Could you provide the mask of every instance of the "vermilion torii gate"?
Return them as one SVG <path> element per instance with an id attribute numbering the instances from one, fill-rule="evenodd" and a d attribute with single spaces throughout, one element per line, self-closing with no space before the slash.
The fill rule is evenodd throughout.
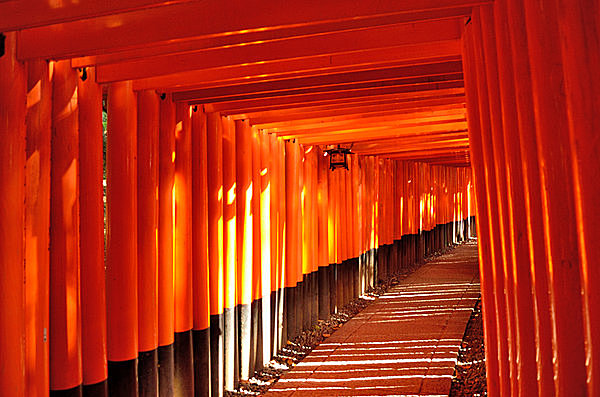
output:
<path id="1" fill-rule="evenodd" d="M 477 213 L 489 396 L 599 396 L 597 259 L 594 237 L 599 235 L 598 180 L 600 175 L 598 121 L 600 85 L 600 3 L 596 0 L 434 0 L 363 2 L 302 0 L 290 4 L 260 1 L 130 0 L 120 2 L 0 0 L 0 218 L 0 393 L 9 396 L 81 395 L 116 396 L 221 395 L 266 363 L 286 341 L 357 296 L 380 279 L 474 233 L 473 216 Z M 348 170 L 328 170 L 327 147 L 352 146 Z M 103 155 L 103 109 L 108 118 L 104 166 Z"/>

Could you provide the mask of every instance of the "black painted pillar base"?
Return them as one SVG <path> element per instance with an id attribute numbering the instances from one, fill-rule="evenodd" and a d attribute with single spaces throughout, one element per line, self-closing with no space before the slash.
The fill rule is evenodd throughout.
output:
<path id="1" fill-rule="evenodd" d="M 284 339 L 283 344 L 285 344 L 287 340 L 290 340 L 296 337 L 298 333 L 297 314 L 297 305 L 296 300 L 298 293 L 298 287 L 297 285 L 294 287 L 286 287 L 285 290 L 284 309 L 286 322 L 285 333 L 286 339 Z"/>
<path id="2" fill-rule="evenodd" d="M 337 273 L 337 264 L 330 264 L 327 268 L 329 273 L 328 272 L 329 285 L 330 307 L 329 305 L 330 310 L 330 314 L 333 314 L 337 312 L 337 279 L 336 281 Z"/>
<path id="3" fill-rule="evenodd" d="M 344 300 L 345 296 L 344 289 L 344 278 L 345 280 L 344 273 L 345 269 L 342 263 L 336 265 L 336 291 L 337 289 L 336 297 L 337 299 L 336 306 L 338 312 L 345 304 Z"/>
<path id="4" fill-rule="evenodd" d="M 251 364 L 252 338 L 252 315 L 251 311 L 252 309 L 250 304 L 245 304 L 236 306 L 238 330 L 237 328 L 238 337 L 236 340 L 236 347 L 239 351 L 240 357 L 240 375 L 240 379 L 246 380 L 249 379 L 249 375 L 253 368 Z"/>
<path id="5" fill-rule="evenodd" d="M 263 367 L 263 351 L 264 347 L 263 340 L 264 336 L 263 327 L 263 315 L 269 315 L 263 312 L 263 298 L 259 298 L 252 302 L 252 339 L 253 347 L 251 351 L 251 371 L 250 376 L 252 377 L 255 371 L 261 370 Z"/>
<path id="6" fill-rule="evenodd" d="M 276 293 L 277 298 L 276 301 L 276 305 L 275 309 L 276 313 L 276 324 L 277 330 L 276 332 L 277 338 L 275 341 L 275 347 L 273 353 L 273 355 L 278 352 L 286 341 L 284 330 L 285 317 L 284 304 L 286 297 L 285 288 L 280 288 Z"/>
<path id="7" fill-rule="evenodd" d="M 314 271 L 310 274 L 311 280 L 311 286 L 310 290 L 311 294 L 311 304 L 312 308 L 311 313 L 312 314 L 311 319 L 311 327 L 317 323 L 319 316 L 319 280 L 320 274 L 318 270 Z"/>
<path id="8" fill-rule="evenodd" d="M 159 392 L 160 397 L 166 396 L 170 396 L 174 394 L 174 348 L 173 344 L 158 347 L 158 358 Z"/>
<path id="9" fill-rule="evenodd" d="M 108 397 L 108 384 L 107 380 L 93 384 L 87 385 L 83 385 L 82 390 L 82 397 Z"/>
<path id="10" fill-rule="evenodd" d="M 108 391 L 110 397 L 138 397 L 138 363 L 137 358 L 125 361 L 108 361 Z"/>
<path id="11" fill-rule="evenodd" d="M 156 349 L 153 350 L 139 353 L 138 362 L 138 373 L 139 393 L 139 397 L 158 397 L 158 353 Z"/>
<path id="12" fill-rule="evenodd" d="M 81 397 L 82 395 L 82 386 L 80 385 L 73 388 L 61 390 L 50 390 L 50 397 Z"/>
<path id="13" fill-rule="evenodd" d="M 310 273 L 306 274 L 303 274 L 303 279 L 302 283 L 297 287 L 301 293 L 297 301 L 298 309 L 298 315 L 302 319 L 300 323 L 302 327 L 299 329 L 299 333 L 311 327 L 312 310 L 310 288 Z"/>
<path id="14" fill-rule="evenodd" d="M 224 384 L 225 390 L 233 390 L 237 385 L 239 381 L 239 356 L 238 343 L 237 319 L 236 321 L 237 313 L 236 307 L 224 308 L 224 337 L 223 341 L 224 345 Z"/>
<path id="15" fill-rule="evenodd" d="M 352 275 L 353 275 L 352 279 L 354 282 L 354 294 L 353 296 L 356 300 L 360 295 L 360 263 L 358 258 L 353 258 L 352 261 Z"/>
<path id="16" fill-rule="evenodd" d="M 210 328 L 209 332 L 210 344 L 210 376 L 211 384 L 210 388 L 212 397 L 223 397 L 224 383 L 224 318 L 223 314 L 214 314 L 210 316 Z"/>
<path id="17" fill-rule="evenodd" d="M 174 391 L 176 396 L 187 397 L 194 397 L 194 378 L 192 338 L 192 333 L 190 329 L 189 331 L 177 332 L 175 333 L 174 344 Z"/>
<path id="18" fill-rule="evenodd" d="M 319 273 L 318 280 L 319 295 L 318 298 L 318 319 L 324 320 L 328 319 L 330 311 L 329 274 L 328 267 L 319 267 L 318 272 Z"/>
<path id="19" fill-rule="evenodd" d="M 206 329 L 202 330 L 192 330 L 193 344 L 194 383 L 194 393 L 195 397 L 210 397 L 210 385 L 211 381 L 210 376 L 211 371 L 210 364 L 210 329 Z"/>

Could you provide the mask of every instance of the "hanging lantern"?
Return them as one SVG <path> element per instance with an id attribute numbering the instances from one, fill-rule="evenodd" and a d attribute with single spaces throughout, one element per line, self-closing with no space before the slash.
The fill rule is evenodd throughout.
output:
<path id="1" fill-rule="evenodd" d="M 349 171 L 348 162 L 348 157 L 347 159 L 348 154 L 353 154 L 349 148 L 342 148 L 339 144 L 336 148 L 326 150 L 326 152 L 329 156 L 330 162 L 330 170 L 334 170 L 340 168 L 344 168 Z"/>

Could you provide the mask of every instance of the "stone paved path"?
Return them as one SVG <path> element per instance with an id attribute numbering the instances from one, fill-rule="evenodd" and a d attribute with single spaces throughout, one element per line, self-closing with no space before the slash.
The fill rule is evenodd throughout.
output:
<path id="1" fill-rule="evenodd" d="M 266 395 L 270 397 L 341 396 L 448 396 L 455 364 L 466 325 L 479 294 L 479 279 L 476 243 L 469 242 L 423 266 L 374 302 L 319 345 L 302 361 L 275 384 Z"/>

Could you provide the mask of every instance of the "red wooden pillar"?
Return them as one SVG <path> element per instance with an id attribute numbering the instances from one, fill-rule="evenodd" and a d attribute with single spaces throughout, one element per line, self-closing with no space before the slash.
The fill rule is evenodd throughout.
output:
<path id="1" fill-rule="evenodd" d="M 328 267 L 330 263 L 328 247 L 329 240 L 328 229 L 328 216 L 327 212 L 329 204 L 327 182 L 327 158 L 323 156 L 323 152 L 319 149 L 317 153 L 317 191 L 318 223 L 318 233 L 317 246 L 318 250 L 319 294 L 319 303 L 318 318 L 324 320 L 328 318 L 330 313 L 330 300 L 329 277 Z"/>
<path id="2" fill-rule="evenodd" d="M 49 327 L 49 238 L 50 210 L 50 179 L 52 88 L 50 78 L 50 68 L 55 66 L 41 59 L 27 63 L 27 154 L 25 185 L 26 189 L 25 198 L 25 329 L 25 370 L 27 395 L 33 397 L 46 396 L 49 389 L 49 345 L 47 340 Z"/>
<path id="3" fill-rule="evenodd" d="M 237 120 L 235 124 L 235 140 L 236 144 L 235 151 L 236 202 L 237 214 L 236 220 L 237 240 L 237 266 L 238 270 L 236 283 L 239 294 L 237 301 L 239 308 L 240 321 L 239 328 L 240 350 L 240 378 L 246 380 L 251 376 L 250 370 L 254 366 L 250 364 L 251 349 L 251 316 L 253 261 L 253 220 L 254 212 L 252 207 L 253 199 L 253 181 L 252 177 L 253 149 L 252 132 L 248 120 Z"/>
<path id="4" fill-rule="evenodd" d="M 207 116 L 199 106 L 194 106 L 192 116 L 192 242 L 193 309 L 194 382 L 194 390 L 197 395 L 209 396 L 210 387 L 210 337 L 209 333 L 210 319 L 208 230 L 208 182 L 207 178 L 208 168 L 207 158 L 208 154 L 207 148 Z"/>
<path id="5" fill-rule="evenodd" d="M 212 165 L 207 170 L 207 178 L 208 242 L 209 281 L 210 303 L 210 343 L 211 393 L 213 397 L 223 395 L 224 383 L 224 343 L 223 338 L 224 316 L 224 304 L 223 233 L 223 200 L 224 196 L 223 187 L 223 144 L 221 118 L 218 113 L 207 113 L 207 164 Z"/>
<path id="6" fill-rule="evenodd" d="M 336 309 L 339 310 L 344 306 L 344 262 L 346 258 L 345 255 L 345 232 L 344 201 L 343 203 L 344 197 L 342 194 L 342 172 L 340 169 L 331 171 L 333 175 L 334 181 L 335 209 L 336 246 L 335 287 L 336 285 Z"/>
<path id="7" fill-rule="evenodd" d="M 297 334 L 300 334 L 305 327 L 304 319 L 306 314 L 304 303 L 305 296 L 304 285 L 303 281 L 304 277 L 302 263 L 303 265 L 303 253 L 302 249 L 303 235 L 303 200 L 302 195 L 305 177 L 303 164 L 304 160 L 304 148 L 296 140 L 294 143 L 294 152 L 297 176 L 294 183 L 294 188 L 296 192 L 294 199 L 296 202 L 296 221 L 297 228 L 295 231 L 297 238 L 297 243 L 295 252 L 296 258 L 296 267 L 295 271 L 296 277 L 296 326 Z"/>
<path id="8" fill-rule="evenodd" d="M 469 129 L 469 139 L 472 165 L 475 178 L 475 187 L 477 208 L 477 232 L 480 239 L 489 243 L 483 244 L 478 244 L 483 311 L 486 362 L 487 390 L 490 397 L 500 396 L 500 382 L 497 326 L 495 312 L 496 302 L 494 298 L 495 294 L 491 248 L 489 244 L 492 240 L 489 221 L 490 214 L 487 203 L 487 186 L 485 174 L 485 165 L 483 153 L 479 104 L 478 78 L 475 65 L 477 60 L 474 50 L 474 27 L 472 23 L 466 26 L 463 44 L 463 65 L 465 76 L 465 87 L 467 95 L 467 105 Z"/>
<path id="9" fill-rule="evenodd" d="M 228 117 L 222 117 L 223 145 L 223 191 L 224 199 L 223 220 L 224 224 L 223 251 L 224 283 L 224 357 L 225 373 L 224 371 L 225 390 L 233 390 L 237 383 L 239 374 L 238 368 L 235 364 L 237 345 L 235 335 L 235 315 L 237 291 L 236 284 L 237 265 L 236 220 L 236 149 L 234 121 Z"/>
<path id="10" fill-rule="evenodd" d="M 532 90 L 542 189 L 542 205 L 546 251 L 548 261 L 547 268 L 552 308 L 554 381 L 557 395 L 585 395 L 586 389 L 584 338 L 580 276 L 579 272 L 580 262 L 578 249 L 576 208 L 574 200 L 573 166 L 570 148 L 569 128 L 566 98 L 561 94 L 564 89 L 564 80 L 558 23 L 558 11 L 555 6 L 527 0 L 524 5 L 531 73 Z"/>
<path id="11" fill-rule="evenodd" d="M 252 140 L 252 232 L 253 236 L 252 241 L 252 283 L 251 294 L 252 298 L 251 309 L 251 333 L 250 366 L 250 376 L 256 370 L 262 368 L 262 360 L 258 361 L 259 349 L 262 345 L 262 338 L 261 327 L 259 326 L 262 316 L 262 311 L 258 309 L 262 306 L 262 284 L 261 271 L 262 267 L 261 234 L 261 162 L 261 154 L 260 141 L 256 127 L 249 128 Z"/>
<path id="12" fill-rule="evenodd" d="M 0 216 L 2 220 L 0 224 L 0 292 L 0 370 L 0 390 L 10 390 L 15 397 L 25 396 L 25 347 L 23 343 L 25 313 L 23 253 L 24 249 L 23 231 L 25 210 L 23 204 L 25 199 L 26 133 L 27 74 L 24 65 L 16 60 L 16 33 L 10 33 L 6 35 L 4 56 L 0 58 Z"/>
<path id="13" fill-rule="evenodd" d="M 557 0 L 561 50 L 564 70 L 569 128 L 570 147 L 572 159 L 576 215 L 583 294 L 588 393 L 589 396 L 600 395 L 600 292 L 597 287 L 597 282 L 600 278 L 600 270 L 597 262 L 600 255 L 600 247 L 595 241 L 600 234 L 600 203 L 598 199 L 599 190 L 597 181 L 600 180 L 600 163 L 597 156 L 600 151 L 600 141 L 598 140 L 600 103 L 600 24 L 600 5 L 597 1 L 577 2 Z"/>
<path id="14" fill-rule="evenodd" d="M 274 167 L 275 173 L 274 178 L 276 182 L 270 204 L 276 208 L 277 218 L 277 223 L 276 227 L 277 233 L 277 284 L 276 311 L 275 322 L 277 325 L 277 337 L 274 345 L 278 350 L 287 341 L 284 338 L 284 320 L 285 316 L 284 307 L 285 278 L 286 256 L 286 248 L 285 250 L 287 228 L 286 219 L 286 208 L 287 204 L 285 199 L 286 195 L 285 148 L 285 142 L 280 138 L 272 136 L 272 149 L 275 154 L 275 163 Z"/>
<path id="15" fill-rule="evenodd" d="M 173 395 L 174 361 L 174 293 L 173 288 L 174 282 L 173 275 L 174 253 L 174 186 L 175 164 L 175 106 L 170 96 L 163 95 L 159 107 L 159 152 L 158 165 L 159 169 L 158 202 L 158 321 L 158 340 L 159 346 L 158 350 L 159 370 L 159 395 Z"/>
<path id="16" fill-rule="evenodd" d="M 49 332 L 50 344 L 50 390 L 71 390 L 79 388 L 82 382 L 81 343 L 81 323 L 79 263 L 79 196 L 78 177 L 79 155 L 79 136 L 77 92 L 78 78 L 77 72 L 70 67 L 70 61 L 56 62 L 53 80 L 53 106 L 51 184 L 50 266 L 52 270 L 50 274 L 50 320 L 51 328 Z"/>
<path id="17" fill-rule="evenodd" d="M 89 67 L 86 71 L 87 78 L 83 81 L 83 75 L 78 81 L 79 125 L 80 187 L 80 215 L 81 280 L 83 377 L 84 391 L 93 391 L 99 395 L 106 393 L 107 366 L 105 274 L 104 259 L 104 220 L 103 197 L 103 158 L 102 87 L 95 82 L 95 70 Z"/>
<path id="18" fill-rule="evenodd" d="M 158 194 L 159 170 L 158 166 L 159 148 L 159 120 L 160 112 L 159 98 L 155 91 L 148 91 L 138 92 L 137 145 L 138 174 L 137 179 L 138 199 L 137 203 L 138 229 L 138 316 L 139 356 L 138 367 L 140 396 L 158 396 L 158 390 L 158 247 Z"/>
<path id="19" fill-rule="evenodd" d="M 531 85 L 522 83 L 531 81 L 526 32 L 525 27 L 523 3 L 520 1 L 506 0 L 507 16 L 511 43 L 515 93 L 515 102 L 518 116 L 523 182 L 530 261 L 535 307 L 536 349 L 538 389 L 539 396 L 554 395 L 553 371 L 552 362 L 552 333 L 550 300 L 546 269 L 546 254 L 544 244 L 544 231 L 542 218 L 541 199 L 541 185 L 539 167 Z"/>
<path id="20" fill-rule="evenodd" d="M 283 261 L 283 256 L 280 248 L 283 240 L 280 231 L 280 224 L 283 223 L 279 193 L 282 178 L 281 174 L 279 144 L 277 137 L 269 134 L 263 137 L 268 138 L 270 166 L 268 170 L 270 191 L 270 219 L 271 241 L 271 294 L 270 298 L 272 314 L 270 327 L 272 340 L 270 346 L 271 356 L 279 350 L 282 323 L 280 319 L 283 306 L 282 301 L 283 281 L 282 277 Z"/>
<path id="21" fill-rule="evenodd" d="M 508 23 L 505 1 L 499 1 L 494 5 L 495 27 L 498 55 L 498 73 L 499 79 L 503 121 L 503 136 L 506 153 L 505 161 L 507 189 L 509 198 L 509 215 L 511 239 L 512 272 L 514 279 L 514 292 L 513 297 L 515 309 L 515 333 L 517 345 L 516 360 L 518 367 L 518 395 L 538 395 L 537 378 L 537 369 L 535 347 L 535 327 L 534 320 L 535 316 L 532 279 L 530 263 L 530 252 L 529 241 L 525 238 L 527 234 L 527 221 L 525 191 L 522 169 L 523 164 L 519 142 L 519 127 L 517 111 L 515 104 L 515 90 L 511 48 L 510 47 L 510 32 L 506 27 Z"/>
<path id="22" fill-rule="evenodd" d="M 191 330 L 193 326 L 192 301 L 192 267 L 191 258 L 192 252 L 191 231 L 192 211 L 191 207 L 192 197 L 191 128 L 191 108 L 186 103 L 176 103 L 175 151 L 175 162 L 174 207 L 175 212 L 174 247 L 174 302 L 175 306 L 174 315 L 175 326 L 174 349 L 175 364 L 174 368 L 175 374 L 174 393 L 178 395 L 192 397 L 194 392 L 192 345 L 192 339 Z"/>
<path id="23" fill-rule="evenodd" d="M 138 356 L 137 243 L 137 181 L 136 136 L 137 112 L 136 99 L 131 82 L 123 82 L 110 85 L 108 95 L 107 181 L 107 205 L 108 221 L 106 285 L 108 346 L 109 396 L 136 396 L 138 392 L 136 360 Z"/>
<path id="24" fill-rule="evenodd" d="M 498 57 L 496 47 L 493 6 L 481 6 L 480 11 L 482 38 L 482 51 L 485 67 L 485 79 L 487 83 L 490 114 L 490 126 L 494 173 L 496 177 L 496 187 L 498 207 L 498 220 L 500 243 L 501 264 L 502 278 L 504 282 L 504 303 L 506 307 L 507 321 L 510 386 L 511 395 L 518 395 L 518 371 L 517 350 L 519 349 L 515 326 L 515 311 L 513 298 L 515 289 L 512 257 L 510 251 L 509 196 L 507 192 L 507 181 L 505 161 L 505 150 L 503 138 L 503 126 L 498 77 Z"/>
<path id="25" fill-rule="evenodd" d="M 297 335 L 298 328 L 296 311 L 297 307 L 296 299 L 298 295 L 297 291 L 298 271 L 299 264 L 297 251 L 299 238 L 298 231 L 299 226 L 298 211 L 298 165 L 297 160 L 298 158 L 296 145 L 291 142 L 285 142 L 285 179 L 286 223 L 285 250 L 285 290 L 284 294 L 285 298 L 284 307 L 286 322 L 284 334 L 284 340 L 289 340 Z"/>
<path id="26" fill-rule="evenodd" d="M 510 332 L 509 319 L 510 315 L 506 303 L 504 264 L 503 233 L 501 226 L 502 219 L 500 218 L 502 201 L 497 188 L 499 182 L 495 170 L 492 130 L 497 128 L 494 123 L 497 119 L 492 119 L 490 103 L 490 95 L 494 96 L 494 92 L 491 93 L 487 83 L 487 71 L 484 64 L 485 55 L 484 50 L 484 35 L 482 23 L 481 10 L 477 9 L 474 13 L 472 22 L 474 34 L 474 51 L 477 61 L 476 68 L 479 96 L 478 95 L 481 127 L 481 137 L 485 174 L 488 212 L 490 227 L 491 265 L 495 285 L 496 313 L 496 320 L 498 336 L 498 349 L 500 368 L 500 395 L 507 395 L 511 394 L 511 376 L 512 364 L 510 358 L 513 342 Z"/>
<path id="27" fill-rule="evenodd" d="M 271 226 L 277 224 L 272 215 L 271 199 L 272 195 L 273 156 L 270 143 L 271 139 L 269 135 L 262 132 L 257 132 L 259 141 L 260 149 L 259 157 L 260 163 L 259 167 L 254 167 L 259 171 L 260 193 L 260 271 L 261 285 L 259 309 L 261 313 L 262 327 L 262 341 L 257 348 L 257 367 L 262 367 L 268 363 L 272 356 L 271 350 L 273 333 L 272 334 L 273 314 L 274 306 L 271 301 L 272 283 L 272 273 L 273 253 L 272 251 L 274 234 Z"/>

